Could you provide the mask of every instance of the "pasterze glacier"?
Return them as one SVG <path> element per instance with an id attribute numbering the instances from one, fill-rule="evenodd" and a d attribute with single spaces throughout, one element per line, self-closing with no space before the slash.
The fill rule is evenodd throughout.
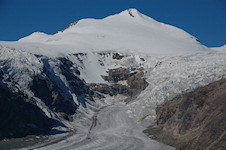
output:
<path id="1" fill-rule="evenodd" d="M 209 48 L 201 44 L 197 38 L 178 28 L 167 24 L 161 23 L 141 13 L 135 9 L 129 9 L 102 19 L 83 19 L 74 22 L 64 29 L 52 35 L 36 32 L 15 42 L 0 41 L 0 138 L 0 149 L 25 149 L 48 150 L 167 150 L 182 149 L 186 150 L 193 149 L 210 149 L 225 148 L 225 127 L 226 121 L 225 117 L 226 91 L 226 51 L 225 46 L 218 48 Z"/>

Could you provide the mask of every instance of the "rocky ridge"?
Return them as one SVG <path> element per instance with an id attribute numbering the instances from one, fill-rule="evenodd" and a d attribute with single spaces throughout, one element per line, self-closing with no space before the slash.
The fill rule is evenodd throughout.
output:
<path id="1" fill-rule="evenodd" d="M 225 112 L 226 104 L 226 79 L 223 79 L 212 83 L 206 86 L 202 87 L 173 99 L 174 100 L 166 101 L 160 105 L 156 109 L 156 125 L 150 127 L 143 132 L 147 134 L 152 138 L 167 144 L 175 147 L 179 150 L 221 150 L 226 149 L 226 131 L 225 133 L 226 125 L 226 110 Z"/>

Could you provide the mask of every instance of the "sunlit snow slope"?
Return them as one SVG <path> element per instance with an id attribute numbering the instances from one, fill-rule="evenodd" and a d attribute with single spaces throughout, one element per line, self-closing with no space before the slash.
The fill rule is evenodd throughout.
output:
<path id="1" fill-rule="evenodd" d="M 134 52 L 159 55 L 159 54 L 170 55 L 187 54 L 187 53 L 208 51 L 208 48 L 199 43 L 197 39 L 184 31 L 173 26 L 158 22 L 151 18 L 142 14 L 135 9 L 128 9 L 118 14 L 107 17 L 103 19 L 84 19 L 73 23 L 67 28 L 53 35 L 48 35 L 40 32 L 36 32 L 26 37 L 19 40 L 20 43 L 40 43 L 50 45 L 63 45 L 68 47 L 67 52 L 70 48 L 74 50 L 81 50 L 85 51 L 89 50 L 93 51 L 108 50 L 117 50 L 129 52 Z"/>
<path id="2" fill-rule="evenodd" d="M 220 47 L 212 47 L 211 49 L 216 51 L 217 52 L 221 52 L 226 53 L 226 45 L 224 45 Z"/>

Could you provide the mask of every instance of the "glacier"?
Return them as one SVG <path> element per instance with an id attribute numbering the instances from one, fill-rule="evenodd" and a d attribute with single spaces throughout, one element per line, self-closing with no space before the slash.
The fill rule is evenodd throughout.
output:
<path id="1" fill-rule="evenodd" d="M 170 100 L 177 96 L 191 91 L 197 88 L 226 77 L 226 55 L 225 51 L 214 48 L 209 48 L 203 45 L 193 36 L 178 28 L 157 21 L 141 13 L 135 9 L 129 9 L 120 13 L 101 19 L 85 19 L 77 21 L 64 30 L 52 35 L 48 35 L 44 33 L 36 32 L 15 42 L 0 41 L 0 68 L 6 72 L 2 82 L 6 83 L 11 89 L 24 91 L 25 94 L 35 98 L 37 104 L 49 118 L 53 118 L 63 122 L 68 128 L 58 127 L 59 130 L 68 130 L 72 132 L 56 135 L 51 135 L 49 141 L 23 149 L 76 149 L 80 150 L 97 149 L 109 150 L 120 149 L 150 149 L 157 150 L 174 148 L 150 139 L 142 133 L 145 127 L 155 123 L 155 108 L 166 100 Z M 131 97 L 128 103 L 122 102 L 126 97 L 122 95 L 113 96 L 105 95 L 105 98 L 97 99 L 90 102 L 85 101 L 81 103 L 77 98 L 60 67 L 61 63 L 58 58 L 66 58 L 72 62 L 74 67 L 78 69 L 80 73 L 77 77 L 87 83 L 105 84 L 112 85 L 101 77 L 107 74 L 108 69 L 123 68 L 142 68 L 144 71 L 144 78 L 149 83 L 148 87 L 135 97 Z M 78 107 L 77 112 L 74 116 L 74 122 L 62 120 L 58 114 L 50 109 L 39 99 L 32 92 L 29 87 L 34 76 L 43 75 L 43 67 L 48 64 L 50 73 L 54 75 L 53 79 L 62 90 L 66 97 L 70 94 Z M 118 53 L 124 57 L 121 59 L 113 59 L 113 53 Z M 86 103 L 86 108 L 81 104 Z"/>

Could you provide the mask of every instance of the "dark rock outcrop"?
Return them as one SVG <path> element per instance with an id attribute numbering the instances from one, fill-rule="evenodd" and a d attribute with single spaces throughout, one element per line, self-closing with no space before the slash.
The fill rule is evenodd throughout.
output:
<path id="1" fill-rule="evenodd" d="M 125 56 L 118 54 L 120 53 L 113 53 L 113 54 L 112 58 L 115 59 L 119 60 L 123 58 Z"/>
<path id="2" fill-rule="evenodd" d="M 110 85 L 104 84 L 90 84 L 90 88 L 91 86 L 93 90 L 101 93 L 111 95 L 109 96 L 114 96 L 118 94 L 126 95 L 127 96 L 131 96 L 132 94 L 130 88 L 128 86 L 119 84 L 114 84 Z"/>
<path id="3" fill-rule="evenodd" d="M 157 118 L 157 126 L 152 126 L 143 132 L 147 134 L 151 135 L 151 137 L 167 144 L 175 147 L 179 150 L 222 150 L 226 149 L 226 78 L 197 89 L 187 94 L 181 96 L 173 100 L 164 102 L 162 105 L 156 108 Z"/>
<path id="4" fill-rule="evenodd" d="M 56 112 L 66 113 L 64 114 L 67 115 L 71 115 L 75 113 L 75 107 L 72 106 L 74 105 L 72 101 L 66 100 L 65 100 L 58 88 L 49 78 L 43 79 L 37 76 L 38 77 L 34 77 L 33 82 L 33 83 L 30 87 L 35 96 L 42 100 L 50 109 Z M 64 117 L 67 118 L 69 117 Z"/>
<path id="5" fill-rule="evenodd" d="M 109 96 L 114 96 L 118 94 L 121 94 L 129 97 L 134 96 L 135 96 L 138 94 L 148 86 L 148 84 L 143 77 L 144 73 L 143 74 L 142 68 L 138 70 L 137 70 L 133 68 L 117 68 L 115 69 L 111 69 L 107 72 L 108 74 L 108 76 L 102 76 L 103 79 L 111 83 L 112 84 L 89 84 L 93 91 L 96 91 L 101 93 L 111 95 Z M 119 81 L 126 81 L 124 82 L 128 84 L 126 85 L 120 84 Z"/>
<path id="6" fill-rule="evenodd" d="M 62 63 L 62 65 L 60 66 L 62 73 L 66 78 L 68 83 L 69 83 L 70 89 L 73 93 L 75 93 L 77 99 L 80 104 L 82 104 L 83 107 L 86 107 L 86 103 L 84 103 L 88 100 L 93 101 L 93 97 L 97 96 L 96 95 L 92 90 L 91 91 L 89 85 L 88 87 L 85 81 L 80 79 L 78 76 L 80 73 L 78 75 L 79 70 L 75 67 L 74 67 L 72 62 L 69 60 L 65 58 L 61 58 L 59 59 Z"/>
<path id="7" fill-rule="evenodd" d="M 72 121 L 73 119 L 72 115 L 73 115 L 80 104 L 84 107 L 86 107 L 86 100 L 93 100 L 94 96 L 101 96 L 96 93 L 90 90 L 86 83 L 78 77 L 80 73 L 77 68 L 73 66 L 73 63 L 66 58 L 59 58 L 60 62 L 58 66 L 61 72 L 60 72 L 65 78 L 69 86 L 70 87 L 66 86 L 50 65 L 49 61 L 57 61 L 55 60 L 51 60 L 42 56 L 40 61 L 42 61 L 44 65 L 42 70 L 42 74 L 37 75 L 33 77 L 33 81 L 29 85 L 30 90 L 33 92 L 34 96 L 38 98 L 52 111 L 58 113 L 58 115 L 67 120 Z M 28 96 L 15 86 L 16 87 L 12 89 L 7 86 L 15 84 L 9 79 L 2 79 L 7 76 L 7 72 L 1 69 L 0 72 L 0 133 L 0 139 L 21 137 L 29 135 L 47 134 L 51 131 L 53 126 L 65 126 L 61 123 L 53 119 L 48 118 L 44 112 L 37 106 L 36 101 L 34 97 Z M 71 93 L 74 93 L 76 97 L 79 104 L 75 103 L 75 102 Z M 7 85 L 2 82 L 7 82 Z"/>
<path id="8" fill-rule="evenodd" d="M 0 140 L 4 139 L 5 138 L 16 138 L 34 134 L 35 135 L 43 134 L 47 134 L 57 123 L 57 121 L 50 119 L 35 105 L 28 102 L 28 97 L 23 94 L 22 92 L 14 93 L 8 88 L 2 84 L 0 84 L 0 136 Z"/>
<path id="9" fill-rule="evenodd" d="M 146 79 L 142 78 L 144 74 L 143 71 L 139 71 L 141 72 L 136 73 L 128 78 L 127 81 L 127 83 L 131 89 L 137 89 L 139 92 L 145 89 L 148 85 L 148 83 L 144 80 Z"/>
<path id="10" fill-rule="evenodd" d="M 76 21 L 74 22 L 70 24 L 68 24 L 70 25 L 65 28 L 60 31 L 63 32 L 68 29 L 72 26 L 76 25 L 78 22 L 79 21 Z"/>
<path id="11" fill-rule="evenodd" d="M 115 69 L 111 69 L 107 72 L 108 74 L 108 76 L 102 76 L 102 78 L 106 81 L 116 83 L 119 81 L 127 80 L 127 79 L 137 73 L 138 72 L 130 72 L 132 71 L 128 68 L 117 68 Z"/>
<path id="12" fill-rule="evenodd" d="M 84 80 L 82 80 L 78 77 L 80 74 L 79 70 L 75 67 L 74 67 L 72 62 L 66 58 L 57 58 L 59 59 L 61 63 L 59 67 L 61 70 L 61 74 L 65 77 L 69 87 L 66 87 L 63 83 L 59 84 L 56 83 L 56 80 L 62 82 L 57 75 L 48 68 L 50 68 L 48 62 L 48 60 L 43 60 L 45 63 L 43 70 L 43 74 L 39 76 L 34 77 L 33 80 L 32 84 L 30 86 L 31 91 L 33 92 L 35 96 L 42 100 L 51 110 L 60 114 L 60 116 L 67 120 L 71 121 L 73 120 L 71 115 L 73 115 L 80 104 L 84 107 L 86 107 L 86 103 L 87 99 L 92 100 L 95 95 L 96 94 L 92 91 L 90 89 L 86 84 Z M 72 93 L 74 93 L 76 97 L 79 104 L 75 103 L 71 94 Z"/>

